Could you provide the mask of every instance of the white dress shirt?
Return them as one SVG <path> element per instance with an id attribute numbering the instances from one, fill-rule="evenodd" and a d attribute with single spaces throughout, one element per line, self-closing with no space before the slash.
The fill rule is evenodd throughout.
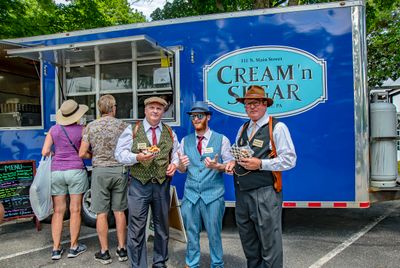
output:
<path id="1" fill-rule="evenodd" d="M 231 153 L 230 152 L 231 145 L 229 139 L 223 135 L 221 149 L 221 156 L 223 163 L 226 163 L 234 159 Z M 208 144 L 211 136 L 213 132 L 212 132 L 209 127 L 205 133 L 204 132 L 202 143 L 202 153 L 203 155 L 204 151 Z M 181 141 L 179 149 L 180 154 L 183 155 L 184 153 L 184 137 Z M 198 137 L 197 139 L 198 134 L 196 132 L 196 140 L 198 143 Z"/>
<path id="2" fill-rule="evenodd" d="M 115 157 L 117 161 L 125 165 L 133 165 L 138 163 L 137 158 L 137 154 L 132 152 L 133 138 L 132 125 L 129 125 L 123 132 L 120 136 L 115 150 Z M 173 130 L 173 145 L 172 158 L 171 163 L 173 163 L 177 166 L 179 164 L 179 160 L 177 152 L 179 148 L 179 142 L 176 134 Z M 150 144 L 152 143 L 152 133 L 151 126 L 145 118 L 142 123 L 144 128 L 145 132 Z M 163 127 L 160 121 L 156 130 L 156 135 L 158 143 L 159 141 Z"/>
<path id="3" fill-rule="evenodd" d="M 286 125 L 282 122 L 277 122 L 273 130 L 273 137 L 276 148 L 277 153 L 278 157 L 271 159 L 261 159 L 262 163 L 262 167 L 261 170 L 280 171 L 288 170 L 292 168 L 296 165 L 297 157 L 292 139 L 289 131 Z M 256 123 L 256 132 L 261 127 L 269 123 L 269 116 L 267 112 Z M 251 121 L 246 131 L 248 136 L 251 134 L 254 122 Z M 237 143 L 243 128 L 243 124 L 240 128 L 236 137 L 236 143 Z M 272 151 L 271 141 L 269 147 Z"/>

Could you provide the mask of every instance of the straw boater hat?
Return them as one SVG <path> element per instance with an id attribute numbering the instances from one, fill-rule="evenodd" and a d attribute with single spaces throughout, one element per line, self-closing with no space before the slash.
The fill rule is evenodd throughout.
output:
<path id="1" fill-rule="evenodd" d="M 56 116 L 56 120 L 57 124 L 62 125 L 70 125 L 76 123 L 88 110 L 88 106 L 84 105 L 79 105 L 73 100 L 67 100 L 62 103 L 62 104 L 59 110 L 57 111 Z"/>
<path id="2" fill-rule="evenodd" d="M 265 94 L 264 88 L 263 88 L 259 86 L 253 85 L 249 87 L 244 97 L 242 98 L 236 98 L 237 101 L 241 103 L 244 103 L 245 99 L 260 99 L 264 101 L 267 101 L 267 107 L 271 106 L 273 103 L 273 99 L 266 97 Z"/>
<path id="3" fill-rule="evenodd" d="M 150 103 L 157 103 L 161 104 L 165 109 L 168 105 L 168 103 L 163 99 L 159 97 L 150 97 L 144 100 L 144 105 L 146 105 Z"/>

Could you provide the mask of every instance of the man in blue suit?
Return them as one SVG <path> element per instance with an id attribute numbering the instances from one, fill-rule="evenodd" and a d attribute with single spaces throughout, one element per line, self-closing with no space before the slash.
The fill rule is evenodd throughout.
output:
<path id="1" fill-rule="evenodd" d="M 181 209 L 188 239 L 185 262 L 187 268 L 198 268 L 200 260 L 200 234 L 203 222 L 208 235 L 211 261 L 211 268 L 224 267 L 222 243 L 221 239 L 222 223 L 225 205 L 224 200 L 224 185 L 223 174 L 226 164 L 233 160 L 230 150 L 230 141 L 223 135 L 211 130 L 208 126 L 212 113 L 205 102 L 198 101 L 193 104 L 191 109 L 188 113 L 195 129 L 195 133 L 190 134 L 183 138 L 178 152 L 179 156 L 179 163 L 178 170 L 181 172 L 187 172 L 187 175 Z"/>

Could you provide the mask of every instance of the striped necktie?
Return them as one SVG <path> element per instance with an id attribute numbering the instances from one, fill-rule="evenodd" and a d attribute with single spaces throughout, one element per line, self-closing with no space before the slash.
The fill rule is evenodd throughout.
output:
<path id="1" fill-rule="evenodd" d="M 156 130 L 158 127 L 158 126 L 154 127 L 151 127 L 152 133 L 152 145 L 157 145 L 157 141 Z"/>
<path id="2" fill-rule="evenodd" d="M 197 149 L 200 155 L 202 154 L 202 141 L 204 138 L 204 136 L 197 136 L 198 140 L 197 147 Z"/>

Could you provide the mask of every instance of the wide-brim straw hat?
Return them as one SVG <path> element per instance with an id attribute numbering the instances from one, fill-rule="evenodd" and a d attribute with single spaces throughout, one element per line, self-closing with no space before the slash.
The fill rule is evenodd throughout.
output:
<path id="1" fill-rule="evenodd" d="M 246 99 L 259 99 L 265 101 L 267 101 L 267 107 L 271 106 L 273 103 L 273 99 L 266 97 L 265 94 L 264 88 L 261 88 L 263 87 L 253 85 L 249 87 L 244 97 L 240 98 L 236 98 L 237 101 L 243 104 Z"/>
<path id="2" fill-rule="evenodd" d="M 88 106 L 76 103 L 75 101 L 71 99 L 72 100 L 67 100 L 63 102 L 59 110 L 57 111 L 56 116 L 56 120 L 57 124 L 62 125 L 70 125 L 76 123 L 88 110 Z"/>
<path id="3" fill-rule="evenodd" d="M 150 97 L 144 100 L 144 105 L 146 105 L 150 103 L 156 103 L 161 104 L 165 109 L 168 105 L 167 101 L 159 97 Z"/>

